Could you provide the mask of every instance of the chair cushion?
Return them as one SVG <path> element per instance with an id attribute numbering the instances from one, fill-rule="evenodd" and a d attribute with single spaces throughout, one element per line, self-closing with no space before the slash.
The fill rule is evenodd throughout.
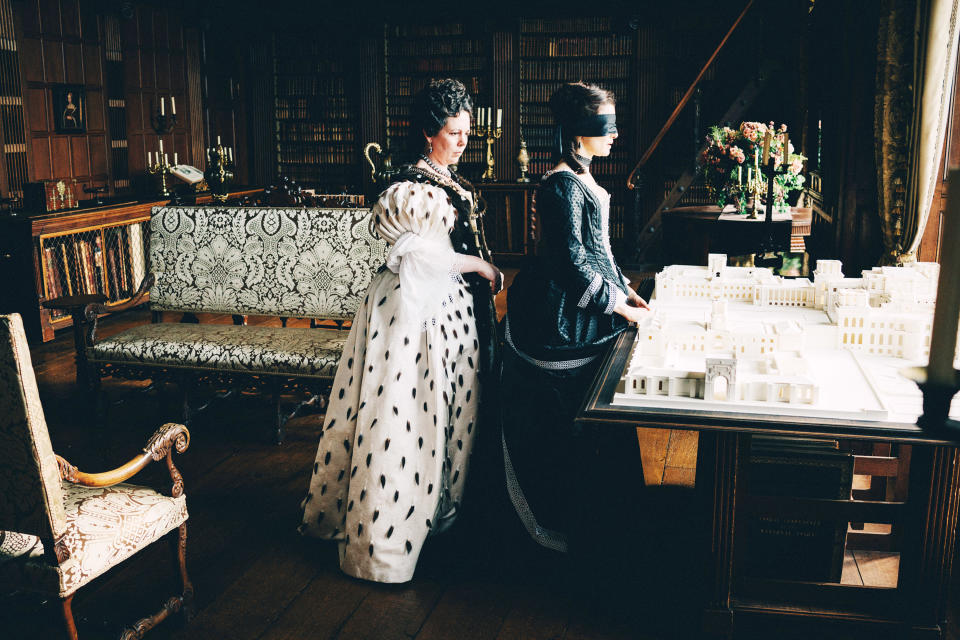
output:
<path id="1" fill-rule="evenodd" d="M 274 374 L 288 376 L 332 377 L 349 332 L 332 329 L 323 329 L 172 323 L 161 323 L 137 326 L 98 343 L 87 350 L 90 361 L 182 368 Z"/>
<path id="2" fill-rule="evenodd" d="M 53 593 L 64 597 L 174 529 L 188 519 L 185 496 L 174 498 L 162 495 L 151 489 L 127 484 L 119 484 L 104 488 L 91 488 L 65 483 L 63 488 L 67 521 L 67 529 L 64 540 L 71 554 L 70 559 L 58 566 L 49 564 L 43 557 L 43 544 L 35 536 L 10 532 L 0 532 L 0 585 Z"/>

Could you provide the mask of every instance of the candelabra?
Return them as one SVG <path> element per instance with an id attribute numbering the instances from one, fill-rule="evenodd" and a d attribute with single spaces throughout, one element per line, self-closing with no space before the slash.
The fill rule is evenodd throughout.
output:
<path id="1" fill-rule="evenodd" d="M 167 154 L 160 152 L 156 153 L 156 161 L 153 160 L 149 151 L 147 169 L 149 173 L 160 176 L 160 194 L 164 197 L 170 197 L 171 193 L 168 189 L 166 177 L 170 172 L 171 165 L 168 163 Z"/>
<path id="2" fill-rule="evenodd" d="M 216 146 L 208 148 L 208 164 L 204 175 L 212 197 L 216 202 L 223 203 L 228 199 L 229 185 L 234 179 L 234 167 L 232 147 L 224 147 L 221 143 L 218 135 Z"/>
<path id="3" fill-rule="evenodd" d="M 486 142 L 486 171 L 481 175 L 481 180 L 491 182 L 496 180 L 494 168 L 495 163 L 492 151 L 492 146 L 495 140 L 499 139 L 502 134 L 502 109 L 497 109 L 496 125 L 493 124 L 492 109 L 488 107 L 479 109 L 477 118 L 471 131 L 471 135 L 485 138 Z"/>
<path id="4" fill-rule="evenodd" d="M 175 99 L 172 95 L 170 99 L 171 105 L 170 115 L 167 115 L 165 107 L 165 98 L 161 96 L 158 110 L 151 114 L 151 125 L 154 131 L 159 135 L 169 133 L 173 128 L 177 121 Z"/>

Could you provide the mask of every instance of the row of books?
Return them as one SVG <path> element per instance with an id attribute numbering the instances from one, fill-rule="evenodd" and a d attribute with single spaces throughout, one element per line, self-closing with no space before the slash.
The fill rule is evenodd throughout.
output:
<path id="1" fill-rule="evenodd" d="M 555 18 L 551 19 L 539 18 L 522 19 L 520 27 L 521 33 L 579 32 L 600 32 L 609 31 L 611 26 L 609 17 L 593 17 L 591 18 Z"/>
<path id="2" fill-rule="evenodd" d="M 352 145 L 348 148 L 303 148 L 293 149 L 281 147 L 277 152 L 277 162 L 285 165 L 298 164 L 349 164 L 357 161 L 356 149 Z"/>
<path id="3" fill-rule="evenodd" d="M 446 57 L 434 58 L 416 57 L 418 58 L 388 58 L 388 73 L 439 73 L 443 74 L 460 73 L 484 73 L 484 60 L 476 57 L 463 58 L 459 57 L 450 58 Z"/>
<path id="4" fill-rule="evenodd" d="M 606 59 L 591 59 L 527 60 L 520 60 L 520 75 L 521 81 L 538 80 L 550 80 L 573 81 L 580 80 L 603 83 L 604 80 L 613 78 L 624 79 L 629 77 L 632 59 L 628 58 Z"/>
<path id="5" fill-rule="evenodd" d="M 292 74 L 302 74 L 306 75 L 317 74 L 338 74 L 347 72 L 348 68 L 345 61 L 333 59 L 328 52 L 318 57 L 299 55 L 286 55 L 278 54 L 276 58 L 276 67 L 275 72 L 278 77 L 282 77 Z"/>
<path id="6" fill-rule="evenodd" d="M 440 55 L 448 56 L 469 55 L 485 55 L 487 48 L 483 41 L 470 39 L 435 40 L 392 40 L 388 41 L 387 56 L 407 56 L 416 57 Z"/>
<path id="7" fill-rule="evenodd" d="M 298 120 L 312 122 L 318 122 L 318 114 L 323 113 L 324 119 L 331 120 L 349 121 L 353 118 L 353 114 L 349 110 L 343 109 L 333 109 L 329 110 L 318 108 L 312 105 L 306 104 L 294 104 L 284 103 L 282 99 L 278 99 L 275 106 L 275 116 L 277 120 Z"/>
<path id="8" fill-rule="evenodd" d="M 386 92 L 389 97 L 408 97 L 412 96 L 429 82 L 430 77 L 421 77 L 413 78 L 391 69 L 387 74 Z M 458 79 L 463 83 L 473 98 L 483 92 L 488 83 L 481 76 L 473 75 L 457 75 Z"/>
<path id="9" fill-rule="evenodd" d="M 420 24 L 388 25 L 386 29 L 386 35 L 396 37 L 416 37 L 459 36 L 463 34 L 463 23 L 447 23 L 445 24 Z"/>
<path id="10" fill-rule="evenodd" d="M 354 127 L 349 124 L 301 123 L 278 122 L 277 125 L 279 134 L 284 143 L 302 143 L 306 142 L 329 143 L 353 143 L 355 140 Z"/>
<path id="11" fill-rule="evenodd" d="M 568 37 L 548 36 L 529 36 L 520 38 L 520 57 L 593 56 L 627 56 L 633 54 L 634 42 L 632 37 L 619 35 L 606 35 L 602 36 L 572 36 Z"/>
<path id="12" fill-rule="evenodd" d="M 345 95 L 346 83 L 345 78 L 318 75 L 314 76 L 306 75 L 282 76 L 277 75 L 275 79 L 277 96 L 304 95 L 323 95 L 340 97 Z"/>
<path id="13" fill-rule="evenodd" d="M 64 236 L 44 243 L 42 269 L 48 299 L 71 295 L 103 293 L 112 301 L 126 299 L 135 291 L 146 274 L 145 250 L 143 245 L 144 235 L 139 223 L 134 225 L 106 229 L 103 234 Z M 102 246 L 106 237 L 106 247 Z"/>
<path id="14" fill-rule="evenodd" d="M 532 102 L 547 103 L 555 90 L 561 85 L 562 81 L 535 84 L 528 82 L 521 82 L 520 87 L 520 98 L 521 102 Z M 604 88 L 616 94 L 626 94 L 627 82 L 622 80 L 599 80 L 602 84 Z"/>

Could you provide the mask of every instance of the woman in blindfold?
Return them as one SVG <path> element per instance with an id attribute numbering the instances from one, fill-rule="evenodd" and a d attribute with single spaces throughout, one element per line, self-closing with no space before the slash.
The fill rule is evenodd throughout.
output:
<path id="1" fill-rule="evenodd" d="M 542 238 L 537 252 L 522 269 L 509 288 L 501 382 L 504 461 L 509 496 L 526 530 L 537 543 L 557 551 L 575 550 L 589 533 L 578 525 L 593 522 L 602 494 L 610 494 L 611 471 L 603 471 L 598 448 L 608 449 L 609 439 L 578 431 L 573 419 L 597 370 L 602 352 L 619 333 L 649 312 L 645 303 L 631 288 L 612 255 L 609 238 L 610 195 L 595 181 L 589 169 L 595 158 L 608 156 L 618 135 L 613 94 L 594 85 L 575 83 L 562 86 L 551 96 L 550 105 L 556 124 L 558 165 L 544 175 L 535 197 Z M 635 437 L 631 443 L 618 443 L 621 451 L 638 452 Z"/>

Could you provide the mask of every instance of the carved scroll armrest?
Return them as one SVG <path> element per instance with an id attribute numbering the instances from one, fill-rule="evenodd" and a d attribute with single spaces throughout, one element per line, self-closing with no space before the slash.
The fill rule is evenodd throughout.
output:
<path id="1" fill-rule="evenodd" d="M 126 310 L 141 304 L 155 282 L 155 277 L 153 273 L 149 273 L 141 282 L 136 292 L 125 302 L 121 304 L 108 307 L 105 303 L 95 303 L 87 305 L 84 310 L 84 315 L 87 325 L 86 345 L 91 346 L 95 343 L 96 337 L 97 323 L 99 316 L 107 312 L 116 312 Z"/>
<path id="2" fill-rule="evenodd" d="M 190 433 L 183 424 L 167 423 L 158 429 L 150 438 L 141 455 L 137 456 L 118 468 L 104 472 L 91 474 L 80 471 L 59 455 L 56 456 L 62 480 L 88 487 L 108 487 L 125 481 L 132 477 L 153 461 L 158 461 L 165 458 L 173 481 L 172 496 L 177 497 L 182 494 L 183 488 L 182 478 L 172 461 L 172 452 L 182 453 L 189 447 Z"/>

